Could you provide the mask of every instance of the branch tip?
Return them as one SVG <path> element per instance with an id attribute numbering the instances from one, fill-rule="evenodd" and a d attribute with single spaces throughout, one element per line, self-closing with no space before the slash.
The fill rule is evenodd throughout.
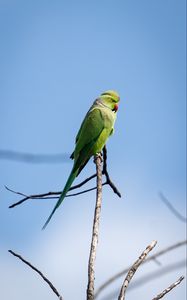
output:
<path id="1" fill-rule="evenodd" d="M 183 281 L 185 277 L 183 276 L 181 276 L 178 280 L 173 283 L 167 288 L 162 291 L 162 292 L 152 299 L 153 300 L 158 300 L 162 298 L 173 289 L 177 286 Z"/>
<path id="2" fill-rule="evenodd" d="M 157 241 L 154 240 L 149 244 L 139 257 L 130 268 L 126 276 L 122 285 L 118 299 L 119 300 L 125 300 L 125 296 L 127 288 L 135 273 L 139 267 L 145 259 L 149 252 L 156 246 L 157 242 Z"/>
<path id="3" fill-rule="evenodd" d="M 8 252 L 12 254 L 14 256 L 18 258 L 24 263 L 37 273 L 42 277 L 42 278 L 49 286 L 56 295 L 60 300 L 63 300 L 62 296 L 59 293 L 50 280 L 38 269 L 34 266 L 28 261 L 26 260 L 20 255 L 11 250 L 8 250 Z"/>

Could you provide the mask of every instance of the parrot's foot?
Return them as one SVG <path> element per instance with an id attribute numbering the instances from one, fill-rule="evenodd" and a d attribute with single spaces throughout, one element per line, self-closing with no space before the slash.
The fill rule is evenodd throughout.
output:
<path id="1" fill-rule="evenodd" d="M 103 161 L 103 157 L 101 152 L 97 153 L 96 154 L 94 157 L 94 162 L 95 164 L 98 157 L 102 163 Z"/>

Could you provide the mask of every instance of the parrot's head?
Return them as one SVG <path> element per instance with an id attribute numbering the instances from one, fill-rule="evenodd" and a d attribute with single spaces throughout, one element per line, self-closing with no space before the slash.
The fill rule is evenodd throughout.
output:
<path id="1" fill-rule="evenodd" d="M 109 107 L 112 111 L 117 112 L 118 108 L 118 102 L 120 101 L 120 97 L 118 93 L 117 92 L 112 90 L 107 90 L 109 91 L 106 91 L 99 96 L 101 97 L 99 97 L 101 101 L 105 106 Z"/>

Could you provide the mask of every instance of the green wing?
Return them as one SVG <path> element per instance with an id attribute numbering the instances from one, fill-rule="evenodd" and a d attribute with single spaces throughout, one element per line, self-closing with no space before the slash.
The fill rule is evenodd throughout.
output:
<path id="1" fill-rule="evenodd" d="M 84 120 L 83 120 L 78 132 L 75 139 L 75 144 L 76 144 L 78 140 L 83 127 L 87 119 L 87 117 L 92 109 L 92 107 L 91 107 L 85 116 Z M 74 150 L 70 157 L 72 159 L 74 159 Z"/>
<path id="2" fill-rule="evenodd" d="M 85 152 L 90 152 L 94 144 L 98 138 L 104 128 L 104 121 L 103 116 L 100 109 L 96 107 L 93 107 L 87 114 L 83 122 L 82 123 L 78 133 L 76 137 L 76 144 L 74 152 L 72 153 L 71 158 L 74 158 L 76 162 L 81 157 L 87 156 Z M 90 157 L 93 154 L 91 153 Z"/>
<path id="3" fill-rule="evenodd" d="M 81 126 L 77 140 L 77 141 L 74 153 L 75 157 L 74 165 L 69 177 L 63 190 L 53 210 L 43 227 L 43 229 L 45 228 L 51 219 L 56 210 L 60 205 L 64 199 L 71 185 L 76 177 L 81 171 L 84 167 L 90 158 L 93 154 L 93 148 L 100 135 L 102 134 L 104 127 L 104 123 L 101 112 L 98 108 L 95 108 L 89 112 L 85 118 Z"/>

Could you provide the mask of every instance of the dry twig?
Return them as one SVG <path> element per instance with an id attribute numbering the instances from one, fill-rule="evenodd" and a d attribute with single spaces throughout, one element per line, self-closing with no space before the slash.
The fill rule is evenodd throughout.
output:
<path id="1" fill-rule="evenodd" d="M 58 199 L 60 194 L 61 194 L 61 191 L 54 192 L 50 192 L 38 194 L 26 195 L 20 192 L 15 191 L 5 186 L 5 188 L 9 191 L 13 193 L 25 197 L 20 200 L 16 202 L 9 206 L 9 208 L 13 208 L 21 204 L 30 199 Z M 103 155 L 104 161 L 102 174 L 105 175 L 106 179 L 106 181 L 101 185 L 109 185 L 116 194 L 120 197 L 121 197 L 121 195 L 114 183 L 111 180 L 107 170 L 107 151 L 105 146 L 103 150 Z M 96 177 L 96 174 L 94 174 L 84 180 L 80 183 L 71 187 L 69 190 L 70 191 L 74 190 L 79 188 L 88 182 L 92 179 Z M 75 196 L 92 191 L 93 190 L 97 189 L 97 187 L 93 187 L 93 188 L 88 189 L 75 193 L 71 194 L 67 194 L 66 197 L 70 197 Z"/>
<path id="2" fill-rule="evenodd" d="M 162 298 L 174 288 L 181 283 L 184 278 L 184 276 L 181 276 L 177 281 L 172 284 L 167 288 L 162 291 L 162 292 L 152 299 L 153 300 L 158 300 Z"/>
<path id="3" fill-rule="evenodd" d="M 62 297 L 54 286 L 49 279 L 44 276 L 42 272 L 35 267 L 29 262 L 23 258 L 18 254 L 11 250 L 8 250 L 9 254 L 10 253 L 14 256 L 18 258 L 32 269 L 40 275 L 43 279 L 49 286 L 59 299 L 59 300 L 63 300 L 63 298 Z"/>
<path id="4" fill-rule="evenodd" d="M 164 249 L 149 257 L 144 261 L 143 260 L 143 264 L 148 262 L 152 260 L 155 261 L 156 258 L 166 253 L 184 245 L 187 244 L 187 240 L 185 240 L 174 244 Z M 124 276 L 128 271 L 130 267 L 128 267 L 113 276 L 103 283 L 97 290 L 95 294 L 95 298 L 97 298 L 102 291 L 109 285 L 111 284 L 116 280 L 122 276 Z"/>
<path id="5" fill-rule="evenodd" d="M 104 146 L 103 151 L 103 162 L 104 160 L 103 166 L 103 168 L 102 175 L 103 173 L 106 177 L 106 183 L 104 184 L 107 184 L 112 188 L 113 192 L 117 194 L 120 198 L 121 196 L 121 194 L 117 188 L 111 180 L 107 170 L 107 150 L 106 146 Z"/>
<path id="6" fill-rule="evenodd" d="M 174 263 L 166 264 L 168 265 L 164 266 L 158 268 L 154 271 L 149 272 L 137 279 L 134 278 L 134 279 L 131 283 L 128 288 L 128 293 L 134 289 L 136 289 L 140 287 L 142 287 L 150 282 L 151 282 L 157 279 L 157 278 L 162 281 L 162 279 L 161 278 L 174 271 L 175 271 L 179 270 L 185 266 L 187 261 L 185 260 L 181 260 Z M 102 300 L 112 300 L 117 298 L 119 294 L 119 286 L 118 288 L 116 287 L 110 292 L 105 294 L 102 298 Z"/>
<path id="7" fill-rule="evenodd" d="M 149 252 L 156 246 L 157 243 L 158 242 L 154 241 L 149 245 L 147 247 L 142 253 L 138 259 L 132 266 L 129 270 L 121 288 L 120 294 L 119 295 L 118 300 L 124 300 L 125 298 L 125 294 L 128 286 L 130 282 L 138 268 L 142 263 L 145 259 Z"/>
<path id="8" fill-rule="evenodd" d="M 102 177 L 101 162 L 101 158 L 98 154 L 97 156 L 96 154 L 95 159 L 97 174 L 97 190 L 96 201 L 94 219 L 93 223 L 92 238 L 90 252 L 88 267 L 88 275 L 87 296 L 87 300 L 94 300 L 94 289 L 95 271 L 95 267 L 96 253 L 98 241 L 99 227 L 101 209 L 102 199 Z"/>
<path id="9" fill-rule="evenodd" d="M 38 194 L 28 195 L 24 194 L 20 192 L 15 191 L 11 189 L 6 186 L 5 187 L 6 189 L 11 192 L 15 194 L 25 197 L 17 202 L 16 202 L 9 206 L 9 208 L 12 208 L 21 204 L 26 201 L 30 199 L 58 199 L 60 194 L 61 194 L 61 191 L 55 192 L 50 192 Z M 87 182 L 96 177 L 96 174 L 93 174 L 93 175 L 85 179 L 85 180 L 78 184 L 71 187 L 70 187 L 69 191 L 76 189 L 87 183 Z M 78 195 L 95 189 L 97 188 L 95 186 L 94 188 L 83 191 L 78 193 L 66 195 L 66 197 L 69 197 Z M 58 196 L 53 196 L 56 195 Z"/>

